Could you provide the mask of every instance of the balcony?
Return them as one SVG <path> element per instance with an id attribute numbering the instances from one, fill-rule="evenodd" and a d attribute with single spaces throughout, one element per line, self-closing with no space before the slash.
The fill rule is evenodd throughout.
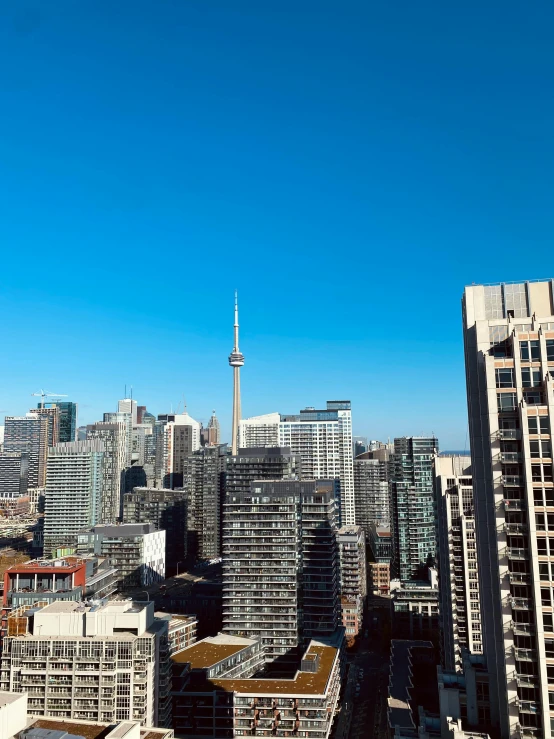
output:
<path id="1" fill-rule="evenodd" d="M 530 581 L 530 573 L 508 572 L 509 578 L 511 584 L 528 584 Z"/>
<path id="2" fill-rule="evenodd" d="M 524 484 L 524 480 L 523 476 L 519 475 L 502 475 L 500 478 L 500 484 L 506 487 L 519 487 Z"/>
<path id="3" fill-rule="evenodd" d="M 529 558 L 528 549 L 524 548 L 506 547 L 506 553 L 509 559 L 516 560 L 526 560 Z"/>
<path id="4" fill-rule="evenodd" d="M 532 603 L 531 599 L 527 598 L 514 598 L 516 597 L 508 599 L 513 610 L 516 609 L 528 610 L 532 607 Z"/>

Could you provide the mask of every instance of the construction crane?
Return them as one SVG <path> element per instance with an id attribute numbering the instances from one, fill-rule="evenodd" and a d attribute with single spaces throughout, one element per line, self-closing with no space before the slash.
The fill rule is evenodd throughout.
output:
<path id="1" fill-rule="evenodd" d="M 58 394 L 47 392 L 41 389 L 39 392 L 30 394 L 33 396 L 41 397 L 41 404 L 40 406 L 42 410 L 44 407 L 44 401 L 45 397 L 59 398 L 64 397 L 69 397 L 64 394 Z"/>

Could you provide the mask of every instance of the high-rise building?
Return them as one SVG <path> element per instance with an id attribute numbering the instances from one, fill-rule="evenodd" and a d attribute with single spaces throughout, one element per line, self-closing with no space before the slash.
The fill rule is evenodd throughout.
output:
<path id="1" fill-rule="evenodd" d="M 22 606 L 10 614 L 1 657 L 0 690 L 29 693 L 28 713 L 64 720 L 80 719 L 110 722 L 126 720 L 138 721 L 142 725 L 170 726 L 171 722 L 170 665 L 167 619 L 154 617 L 154 604 L 120 600 L 97 604 L 62 601 L 36 606 Z"/>
<path id="2" fill-rule="evenodd" d="M 131 415 L 132 425 L 137 425 L 138 407 L 137 402 L 131 398 L 126 398 L 118 401 L 118 413 L 126 413 Z"/>
<path id="3" fill-rule="evenodd" d="M 0 498 L 15 498 L 27 494 L 28 486 L 29 461 L 27 452 L 0 452 Z"/>
<path id="4" fill-rule="evenodd" d="M 394 452 L 392 456 L 391 488 L 391 518 L 393 541 L 392 576 L 404 581 L 422 577 L 423 567 L 434 563 L 436 555 L 436 504 L 433 486 L 433 458 L 438 449 L 438 440 L 434 437 L 402 437 L 394 440 Z"/>
<path id="5" fill-rule="evenodd" d="M 158 422 L 155 435 L 156 453 L 156 463 L 155 470 L 156 478 L 161 486 L 167 488 L 183 487 L 183 476 L 185 461 L 190 454 L 200 448 L 200 423 L 196 421 L 187 413 L 181 414 L 163 414 L 158 416 Z"/>
<path id="6" fill-rule="evenodd" d="M 28 483 L 29 487 L 44 487 L 46 474 L 46 461 L 48 454 L 48 442 L 49 422 L 48 418 L 33 413 L 29 413 L 21 417 L 5 416 L 4 447 L 4 452 L 12 452 L 27 453 L 29 462 Z"/>
<path id="7" fill-rule="evenodd" d="M 255 441 L 257 446 L 278 446 L 290 448 L 293 454 L 298 455 L 301 460 L 303 478 L 310 479 L 336 478 L 340 480 L 341 492 L 341 520 L 344 525 L 355 524 L 354 483 L 352 443 L 351 401 L 327 401 L 325 410 L 307 408 L 294 415 L 270 414 L 242 421 L 240 431 L 241 444 L 249 446 Z"/>
<path id="8" fill-rule="evenodd" d="M 366 550 L 365 533 L 360 526 L 346 526 L 339 529 L 337 533 L 337 538 L 339 550 L 340 568 L 340 587 L 342 622 L 345 627 L 347 636 L 353 636 L 357 635 L 362 625 L 363 615 L 367 594 Z"/>
<path id="9" fill-rule="evenodd" d="M 475 528 L 474 507 L 471 471 L 471 458 L 466 456 L 437 456 L 434 461 L 434 483 L 437 502 L 440 607 L 442 642 L 442 665 L 447 670 L 461 672 L 463 668 L 463 649 L 475 654 L 482 652 L 481 621 Z"/>
<path id="10" fill-rule="evenodd" d="M 225 470 L 228 450 L 227 445 L 203 447 L 193 452 L 184 461 L 183 485 L 187 498 L 187 554 L 189 561 L 214 559 L 221 556 L 221 539 L 222 507 L 225 488 Z"/>
<path id="11" fill-rule="evenodd" d="M 58 439 L 60 443 L 76 441 L 77 425 L 77 403 L 66 401 L 56 401 L 50 402 L 38 403 L 37 408 L 42 408 L 46 409 L 57 408 L 59 415 L 59 428 Z"/>
<path id="12" fill-rule="evenodd" d="M 44 550 L 46 557 L 57 549 L 76 546 L 78 532 L 97 523 L 101 514 L 104 476 L 103 475 L 104 445 L 99 439 L 91 441 L 62 443 L 52 448 L 48 457 L 45 497 L 44 540 Z"/>
<path id="13" fill-rule="evenodd" d="M 224 506 L 223 535 L 223 631 L 229 634 L 260 639 L 268 661 L 287 657 L 294 661 L 297 657 L 296 649 L 301 640 L 316 635 L 330 635 L 337 629 L 340 618 L 338 552 L 336 541 L 337 509 L 337 486 L 335 480 L 302 481 L 253 481 L 248 491 L 235 491 L 227 495 Z"/>
<path id="14" fill-rule="evenodd" d="M 87 426 L 87 439 L 92 440 L 96 439 L 102 441 L 104 454 L 103 461 L 103 482 L 101 508 L 98 523 L 115 523 L 121 514 L 122 497 L 124 486 L 127 449 L 126 427 L 123 422 L 106 423 L 101 421 Z"/>
<path id="15" fill-rule="evenodd" d="M 290 448 L 272 447 L 262 447 L 260 448 L 240 448 L 237 456 L 231 456 L 226 459 L 225 482 L 225 492 L 227 496 L 237 493 L 249 493 L 252 482 L 258 480 L 300 479 L 300 460 L 298 456 L 292 454 Z"/>
<path id="16" fill-rule="evenodd" d="M 217 446 L 221 443 L 220 440 L 221 437 L 220 432 L 220 424 L 215 414 L 215 409 L 213 411 L 207 427 L 201 429 L 201 438 L 202 446 Z"/>
<path id="17" fill-rule="evenodd" d="M 370 525 L 368 540 L 369 550 L 368 573 L 368 587 L 370 592 L 374 595 L 388 595 L 390 591 L 390 566 L 392 558 L 392 539 L 390 526 L 378 525 L 374 523 Z"/>
<path id="18" fill-rule="evenodd" d="M 232 424 L 232 441 L 231 445 L 232 453 L 235 457 L 238 451 L 239 423 L 241 417 L 240 371 L 244 363 L 244 356 L 239 349 L 239 332 L 238 309 L 238 298 L 236 290 L 235 293 L 234 326 L 234 346 L 229 358 L 229 364 L 233 369 L 233 401 Z"/>
<path id="19" fill-rule="evenodd" d="M 126 450 L 125 459 L 125 468 L 130 467 L 132 462 L 132 436 L 133 428 L 132 415 L 130 412 L 119 411 L 115 412 L 107 412 L 103 414 L 103 423 L 122 423 L 125 428 L 125 446 Z"/>
<path id="20" fill-rule="evenodd" d="M 355 512 L 356 524 L 362 527 L 367 538 L 372 524 L 388 526 L 390 522 L 389 467 L 389 450 L 383 449 L 374 451 L 368 451 L 353 460 L 354 482 Z"/>
<path id="21" fill-rule="evenodd" d="M 30 409 L 29 413 L 31 413 L 48 418 L 48 429 L 47 444 L 49 448 L 59 443 L 59 431 L 60 411 L 54 404 L 50 407 L 43 407 L 39 404 L 38 409 Z"/>
<path id="22" fill-rule="evenodd" d="M 549 535 L 554 527 L 554 498 L 552 456 L 552 429 L 554 425 L 554 288 L 552 280 L 466 287 L 463 298 L 463 319 L 467 390 L 482 621 L 483 649 L 489 674 L 491 722 L 502 738 L 552 736 L 554 680 L 554 539 Z"/>
<path id="23" fill-rule="evenodd" d="M 118 570 L 118 589 L 126 589 L 138 587 L 148 587 L 165 579 L 165 561 L 166 531 L 157 529 L 153 523 L 130 523 L 119 525 L 98 525 L 79 532 L 77 539 L 77 550 L 78 554 L 101 556 L 107 558 L 111 565 Z"/>
<path id="24" fill-rule="evenodd" d="M 131 493 L 124 494 L 123 507 L 123 520 L 124 524 L 133 523 L 152 523 L 156 529 L 165 531 L 165 552 L 166 576 L 177 574 L 180 564 L 183 571 L 187 553 L 187 506 L 186 495 L 185 491 L 154 488 L 136 487 Z"/>

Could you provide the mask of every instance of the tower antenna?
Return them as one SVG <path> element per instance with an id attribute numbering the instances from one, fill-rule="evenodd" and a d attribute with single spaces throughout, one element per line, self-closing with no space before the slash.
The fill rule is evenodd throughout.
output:
<path id="1" fill-rule="evenodd" d="M 244 356 L 239 349 L 239 329 L 238 306 L 238 293 L 235 289 L 234 312 L 234 346 L 233 350 L 229 356 L 229 363 L 233 370 L 233 402 L 232 425 L 232 455 L 236 456 L 238 452 L 238 435 L 239 423 L 241 416 L 240 374 L 240 369 L 244 364 Z"/>

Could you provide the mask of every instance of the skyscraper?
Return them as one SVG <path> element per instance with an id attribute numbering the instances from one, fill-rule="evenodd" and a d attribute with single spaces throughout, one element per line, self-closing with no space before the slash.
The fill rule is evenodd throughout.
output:
<path id="1" fill-rule="evenodd" d="M 137 423 L 138 409 L 137 402 L 131 398 L 125 398 L 118 401 L 118 413 L 127 413 L 131 415 L 132 425 L 136 425 Z"/>
<path id="2" fill-rule="evenodd" d="M 362 527 L 367 538 L 369 534 L 372 524 L 390 526 L 389 465 L 390 452 L 387 448 L 374 451 L 368 451 L 353 460 L 354 480 L 355 512 L 356 524 Z"/>
<path id="3" fill-rule="evenodd" d="M 29 413 L 22 417 L 5 416 L 4 451 L 26 453 L 29 461 L 28 486 L 33 488 L 44 487 L 46 472 L 46 461 L 48 454 L 48 444 L 49 422 L 47 417 L 33 413 Z"/>
<path id="4" fill-rule="evenodd" d="M 290 448 L 272 447 L 257 448 L 239 449 L 239 455 L 228 457 L 226 461 L 225 478 L 225 492 L 226 496 L 241 492 L 247 494 L 250 490 L 251 482 L 258 480 L 300 479 L 300 460 L 298 456 L 292 454 Z"/>
<path id="5" fill-rule="evenodd" d="M 552 737 L 554 680 L 554 497 L 552 455 L 552 430 L 554 422 L 554 283 L 550 280 L 515 284 L 473 285 L 465 288 L 463 299 L 464 343 L 480 589 L 483 620 L 483 649 L 489 673 L 491 720 L 501 737 Z"/>
<path id="6" fill-rule="evenodd" d="M 340 615 L 338 594 L 339 576 L 336 531 L 338 519 L 336 482 L 332 480 L 306 481 L 283 480 L 252 482 L 249 490 L 231 493 L 226 498 L 224 506 L 223 547 L 223 631 L 228 634 L 260 638 L 265 649 L 267 662 L 285 656 L 296 661 L 295 651 L 301 640 L 317 635 L 330 635 L 337 629 Z"/>
<path id="7" fill-rule="evenodd" d="M 336 478 L 340 480 L 341 492 L 341 520 L 343 524 L 350 525 L 355 523 L 354 483 L 352 447 L 352 422 L 350 401 L 327 401 L 326 407 L 323 411 L 311 407 L 301 410 L 299 414 L 286 415 L 275 413 L 255 417 L 241 421 L 239 436 L 242 446 L 278 446 L 290 448 L 293 454 L 300 456 L 302 467 L 302 476 L 306 479 Z"/>
<path id="8" fill-rule="evenodd" d="M 97 523 L 116 523 L 121 514 L 121 505 L 124 488 L 127 447 L 126 442 L 126 425 L 122 422 L 106 423 L 101 421 L 87 426 L 87 440 L 98 439 L 102 441 L 104 454 L 102 471 L 103 475 L 103 482 L 101 508 Z"/>
<path id="9" fill-rule="evenodd" d="M 25 452 L 0 452 L 0 498 L 16 498 L 20 496 L 26 495 L 28 488 L 28 454 Z"/>
<path id="10" fill-rule="evenodd" d="M 59 434 L 58 439 L 60 443 L 76 441 L 77 423 L 77 403 L 66 401 L 56 401 L 52 402 L 37 403 L 37 408 L 43 407 L 47 409 L 56 407 L 59 412 Z"/>
<path id="11" fill-rule="evenodd" d="M 394 440 L 394 452 L 392 458 L 391 497 L 391 517 L 393 540 L 392 576 L 404 581 L 420 576 L 423 567 L 436 557 L 436 505 L 433 486 L 433 458 L 438 449 L 438 440 L 434 437 L 402 437 Z"/>
<path id="12" fill-rule="evenodd" d="M 162 487 L 170 488 L 183 487 L 183 474 L 185 461 L 188 455 L 200 448 L 200 423 L 195 420 L 187 413 L 181 414 L 165 414 L 159 415 L 155 430 L 156 459 L 155 468 L 155 478 Z"/>
<path id="13" fill-rule="evenodd" d="M 59 444 L 51 449 L 48 458 L 46 482 L 46 503 L 44 523 L 44 552 L 47 557 L 58 548 L 72 547 L 76 545 L 78 532 L 97 523 L 101 514 L 103 486 L 103 470 L 104 444 L 99 440 L 84 441 Z"/>
<path id="14" fill-rule="evenodd" d="M 471 472 L 471 458 L 466 456 L 437 456 L 434 461 L 434 481 L 437 503 L 440 612 L 442 639 L 442 664 L 445 669 L 461 672 L 463 667 L 463 653 L 466 649 L 473 654 L 482 653 L 481 619 L 475 529 L 474 505 Z"/>
<path id="15" fill-rule="evenodd" d="M 240 369 L 244 364 L 244 356 L 239 349 L 239 332 L 238 309 L 238 296 L 235 290 L 234 330 L 234 346 L 233 350 L 229 356 L 229 363 L 233 370 L 233 404 L 232 427 L 232 455 L 235 456 L 238 450 L 238 443 L 239 423 L 241 416 L 240 376 Z"/>
<path id="16" fill-rule="evenodd" d="M 202 437 L 201 441 L 203 446 L 216 446 L 220 444 L 220 424 L 217 418 L 214 409 L 206 428 L 201 428 L 201 435 Z"/>
<path id="17" fill-rule="evenodd" d="M 40 406 L 36 409 L 31 409 L 29 412 L 41 416 L 46 417 L 48 421 L 48 433 L 47 442 L 49 448 L 59 443 L 59 410 L 56 406 L 48 407 L 42 407 Z"/>

